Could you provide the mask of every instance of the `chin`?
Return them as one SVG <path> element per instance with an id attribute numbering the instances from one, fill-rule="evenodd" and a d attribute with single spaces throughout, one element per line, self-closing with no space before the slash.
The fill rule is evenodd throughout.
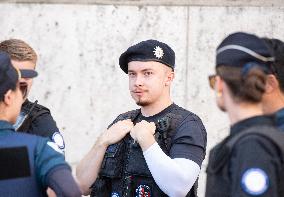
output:
<path id="1" fill-rule="evenodd" d="M 151 103 L 149 101 L 137 100 L 136 99 L 136 103 L 139 107 L 140 106 L 144 107 L 150 105 Z"/>
<path id="2" fill-rule="evenodd" d="M 218 107 L 221 111 L 226 112 L 226 108 L 222 105 L 218 104 Z"/>

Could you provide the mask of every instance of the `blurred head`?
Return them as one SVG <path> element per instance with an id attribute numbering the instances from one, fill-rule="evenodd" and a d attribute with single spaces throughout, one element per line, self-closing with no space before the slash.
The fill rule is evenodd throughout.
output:
<path id="1" fill-rule="evenodd" d="M 37 74 L 34 70 L 35 70 L 37 59 L 37 55 L 33 49 L 25 42 L 21 40 L 17 39 L 11 39 L 3 41 L 0 44 L 0 51 L 4 51 L 4 52 L 8 53 L 11 59 L 13 66 L 19 69 L 24 72 L 26 72 L 26 71 L 30 73 L 29 77 L 23 77 L 19 80 L 22 85 L 27 87 L 27 97 L 32 85 L 33 81 L 33 77 L 37 76 Z M 33 73 L 30 71 L 34 71 L 34 72 Z"/>
<path id="2" fill-rule="evenodd" d="M 170 85 L 174 78 L 175 56 L 174 52 L 167 44 L 160 42 L 156 40 L 147 40 L 139 43 L 130 47 L 120 56 L 119 63 L 121 68 L 124 72 L 128 74 L 129 78 L 129 89 L 132 97 L 138 105 L 143 106 L 148 106 L 163 100 L 169 98 L 170 94 Z"/>
<path id="3" fill-rule="evenodd" d="M 21 90 L 19 81 L 21 76 L 21 72 L 16 68 L 12 65 L 11 61 L 8 54 L 4 52 L 0 52 L 0 107 L 0 114 L 1 120 L 5 120 L 10 122 L 13 124 L 15 123 L 18 115 L 19 115 L 22 103 L 27 89 L 22 89 L 22 92 Z"/>
<path id="4" fill-rule="evenodd" d="M 262 38 L 267 45 L 271 52 L 275 58 L 275 60 L 272 64 L 273 72 L 268 77 L 266 89 L 266 91 L 263 97 L 263 111 L 268 114 L 273 113 L 280 109 L 284 107 L 284 43 L 277 39 Z"/>
<path id="5" fill-rule="evenodd" d="M 272 72 L 271 64 L 274 60 L 269 51 L 262 40 L 254 35 L 240 32 L 232 34 L 225 38 L 217 48 L 216 67 L 216 75 L 210 76 L 211 86 L 215 88 L 216 94 L 216 101 L 219 108 L 224 111 L 227 111 L 228 101 L 232 101 L 236 104 L 244 103 L 249 104 L 257 104 L 261 102 L 265 89 L 267 75 Z"/>

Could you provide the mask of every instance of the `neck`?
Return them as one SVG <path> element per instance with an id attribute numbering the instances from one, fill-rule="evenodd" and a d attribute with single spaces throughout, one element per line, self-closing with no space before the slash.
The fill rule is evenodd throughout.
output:
<path id="1" fill-rule="evenodd" d="M 146 106 L 142 106 L 141 108 L 141 112 L 143 116 L 147 117 L 152 116 L 159 113 L 160 112 L 169 106 L 173 103 L 170 98 L 168 98 L 166 99 L 157 101 L 157 102 L 150 104 Z"/>
<path id="2" fill-rule="evenodd" d="M 263 115 L 262 108 L 261 104 L 257 104 L 239 103 L 241 104 L 236 104 L 229 107 L 228 108 L 227 112 L 228 110 L 229 117 L 231 124 L 232 125 L 242 120 L 256 116 Z"/>
<path id="3" fill-rule="evenodd" d="M 10 122 L 12 121 L 8 118 L 6 118 L 8 117 L 3 114 L 0 114 L 0 120 Z"/>
<path id="4" fill-rule="evenodd" d="M 284 108 L 284 94 L 279 91 L 278 91 L 273 94 L 268 95 L 264 95 L 263 100 L 263 109 L 264 113 L 269 114 L 270 114 L 274 113 L 283 108 Z"/>
<path id="5" fill-rule="evenodd" d="M 0 120 L 9 122 L 13 124 L 10 116 L 9 115 L 8 110 L 4 104 L 3 105 L 3 101 L 0 105 Z"/>

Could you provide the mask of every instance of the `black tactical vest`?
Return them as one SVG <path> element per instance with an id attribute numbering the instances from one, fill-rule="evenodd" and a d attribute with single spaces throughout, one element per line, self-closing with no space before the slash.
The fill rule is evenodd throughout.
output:
<path id="1" fill-rule="evenodd" d="M 133 141 L 129 134 L 122 140 L 118 144 L 114 144 L 108 147 L 105 155 L 99 175 L 92 187 L 91 197 L 108 197 L 112 196 L 127 197 L 141 197 L 139 196 L 148 197 L 163 197 L 168 195 L 163 193 L 155 182 L 147 165 L 141 147 Z M 177 106 L 176 106 L 162 118 L 156 122 L 155 121 L 156 127 L 155 139 L 163 151 L 168 155 L 171 147 L 171 140 L 175 133 L 178 126 L 187 116 L 189 112 Z M 121 120 L 130 119 L 135 123 L 139 122 L 138 118 L 140 114 L 140 110 L 134 110 L 121 115 L 115 120 L 113 124 Z M 197 180 L 196 182 L 190 191 L 187 195 L 189 197 L 197 197 Z"/>
<path id="2" fill-rule="evenodd" d="M 33 103 L 27 100 L 26 100 L 24 104 L 22 106 L 20 114 L 15 125 L 14 126 L 16 131 L 19 131 L 27 133 L 30 131 L 30 126 L 31 128 L 32 123 L 35 119 L 43 114 L 48 113 L 50 114 L 50 110 L 47 108 L 36 103 L 38 102 L 36 101 Z"/>
<path id="3" fill-rule="evenodd" d="M 279 187 L 279 196 L 284 196 L 284 137 L 284 133 L 271 127 L 267 126 L 254 126 L 243 131 L 233 136 L 229 136 L 214 148 L 210 151 L 208 167 L 207 168 L 207 179 L 206 192 L 205 197 L 231 197 L 231 181 L 229 175 L 229 163 L 232 151 L 235 144 L 241 139 L 257 135 L 257 136 L 261 136 L 265 138 L 270 140 L 279 150 L 282 153 L 279 158 L 281 161 L 283 166 L 281 170 L 279 183 L 278 189 Z"/>

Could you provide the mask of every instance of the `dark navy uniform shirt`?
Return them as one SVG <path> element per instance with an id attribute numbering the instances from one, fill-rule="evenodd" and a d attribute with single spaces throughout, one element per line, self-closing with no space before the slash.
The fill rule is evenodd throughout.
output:
<path id="1" fill-rule="evenodd" d="M 197 163 L 200 167 L 205 157 L 206 151 L 207 138 L 207 134 L 204 126 L 200 118 L 196 115 L 190 112 L 189 112 L 187 118 L 186 116 L 178 126 L 175 134 L 171 140 L 171 146 L 169 154 L 170 158 L 182 158 L 189 159 Z M 175 104 L 173 104 L 168 107 L 159 113 L 149 117 L 144 117 L 141 113 L 137 121 L 145 120 L 149 122 L 156 122 L 172 111 L 172 110 L 181 108 Z"/>
<path id="2" fill-rule="evenodd" d="M 19 154 L 19 157 L 25 157 L 25 155 L 28 155 L 28 165 L 30 169 L 28 173 L 31 176 L 26 176 L 15 178 L 11 177 L 7 180 L 8 179 L 0 179 L 0 195 L 9 196 L 26 196 L 30 193 L 33 197 L 35 193 L 33 190 L 36 181 L 37 188 L 45 193 L 45 189 L 47 186 L 47 175 L 52 171 L 58 168 L 63 168 L 71 169 L 65 161 L 62 152 L 55 143 L 51 142 L 46 138 L 36 136 L 23 133 L 15 132 L 13 125 L 8 122 L 0 120 L 0 149 L 11 148 L 24 147 L 28 150 L 27 154 L 23 155 Z M 4 161 L 1 165 L 1 170 L 7 170 L 14 171 L 12 166 L 4 165 Z M 14 167 L 18 166 L 15 170 L 22 165 L 18 163 Z M 18 195 L 16 194 L 13 194 L 18 192 Z"/>
<path id="3" fill-rule="evenodd" d="M 281 154 L 274 144 L 268 139 L 262 136 L 252 135 L 241 139 L 236 143 L 233 149 L 231 158 L 230 162 L 229 171 L 231 181 L 232 189 L 230 196 L 235 197 L 259 196 L 264 197 L 278 197 L 278 182 L 281 168 L 281 164 L 280 157 Z M 231 127 L 230 135 L 233 136 L 238 133 L 243 132 L 248 128 L 255 126 L 255 125 L 260 126 L 260 125 L 269 126 L 273 127 L 274 123 L 272 117 L 264 116 L 251 117 L 253 118 L 246 119 L 237 123 Z"/>

